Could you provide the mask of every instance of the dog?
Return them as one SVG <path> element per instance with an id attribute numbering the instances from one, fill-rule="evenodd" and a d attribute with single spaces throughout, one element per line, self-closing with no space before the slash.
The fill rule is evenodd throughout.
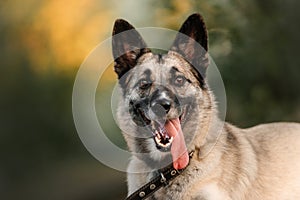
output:
<path id="1" fill-rule="evenodd" d="M 117 113 L 120 127 L 129 149 L 133 154 L 128 167 L 128 196 L 151 180 L 157 175 L 157 170 L 171 163 L 176 170 L 185 169 L 179 176 L 172 180 L 164 187 L 152 194 L 148 199 L 157 200 L 177 199 L 186 200 L 194 199 L 201 200 L 219 200 L 287 199 L 300 199 L 300 123 L 278 123 L 262 124 L 251 128 L 241 129 L 219 119 L 215 98 L 207 83 L 206 71 L 209 65 L 208 48 L 208 33 L 203 19 L 200 14 L 196 13 L 188 17 L 181 27 L 169 51 L 163 54 L 153 53 L 133 26 L 123 19 L 116 20 L 113 29 L 112 48 L 114 59 L 114 69 L 118 77 L 119 86 L 122 94 Z M 191 158 L 188 156 L 190 151 L 194 152 Z"/>

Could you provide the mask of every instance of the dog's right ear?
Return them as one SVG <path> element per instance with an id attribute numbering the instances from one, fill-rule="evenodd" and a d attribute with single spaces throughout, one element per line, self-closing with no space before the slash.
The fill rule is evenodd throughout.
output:
<path id="1" fill-rule="evenodd" d="M 127 72 L 134 67 L 137 63 L 137 59 L 142 55 L 151 51 L 148 49 L 146 44 L 139 33 L 135 29 L 133 26 L 123 19 L 119 19 L 115 21 L 113 30 L 112 45 L 113 56 L 115 61 L 114 69 L 117 74 L 119 79 Z"/>

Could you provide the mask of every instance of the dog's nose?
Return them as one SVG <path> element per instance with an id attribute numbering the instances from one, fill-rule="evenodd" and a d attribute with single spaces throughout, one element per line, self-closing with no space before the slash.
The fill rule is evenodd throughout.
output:
<path id="1" fill-rule="evenodd" d="M 171 107 L 171 105 L 170 101 L 169 101 L 166 99 L 165 99 L 160 102 L 159 103 L 165 110 L 166 113 L 168 113 Z"/>
<path id="2" fill-rule="evenodd" d="M 153 101 L 151 104 L 151 108 L 154 113 L 158 116 L 163 116 L 167 113 L 168 113 L 171 107 L 171 102 L 169 100 L 165 99 L 158 99 L 160 100 Z"/>

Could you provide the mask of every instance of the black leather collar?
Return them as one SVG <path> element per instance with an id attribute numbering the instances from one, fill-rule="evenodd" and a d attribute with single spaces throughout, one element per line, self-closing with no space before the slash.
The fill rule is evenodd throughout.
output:
<path id="1" fill-rule="evenodd" d="M 186 168 L 180 170 L 176 170 L 173 166 L 173 163 L 170 164 L 170 165 L 162 169 L 158 170 L 159 175 L 143 186 L 126 198 L 125 200 L 141 200 L 145 199 L 158 190 L 162 187 L 168 185 L 169 181 L 172 180 L 182 173 Z M 189 153 L 190 160 L 192 158 L 194 151 L 193 151 Z"/>

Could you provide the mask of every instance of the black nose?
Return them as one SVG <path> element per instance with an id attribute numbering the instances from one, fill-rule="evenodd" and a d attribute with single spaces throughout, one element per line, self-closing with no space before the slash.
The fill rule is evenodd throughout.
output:
<path id="1" fill-rule="evenodd" d="M 163 100 L 160 102 L 159 103 L 165 110 L 166 113 L 168 113 L 171 107 L 171 105 L 170 101 L 169 101 L 165 99 L 166 100 Z"/>
<path id="2" fill-rule="evenodd" d="M 158 116 L 163 116 L 168 113 L 171 107 L 171 102 L 169 100 L 165 99 L 158 99 L 160 100 L 156 100 L 151 103 L 151 108 L 154 113 Z"/>

